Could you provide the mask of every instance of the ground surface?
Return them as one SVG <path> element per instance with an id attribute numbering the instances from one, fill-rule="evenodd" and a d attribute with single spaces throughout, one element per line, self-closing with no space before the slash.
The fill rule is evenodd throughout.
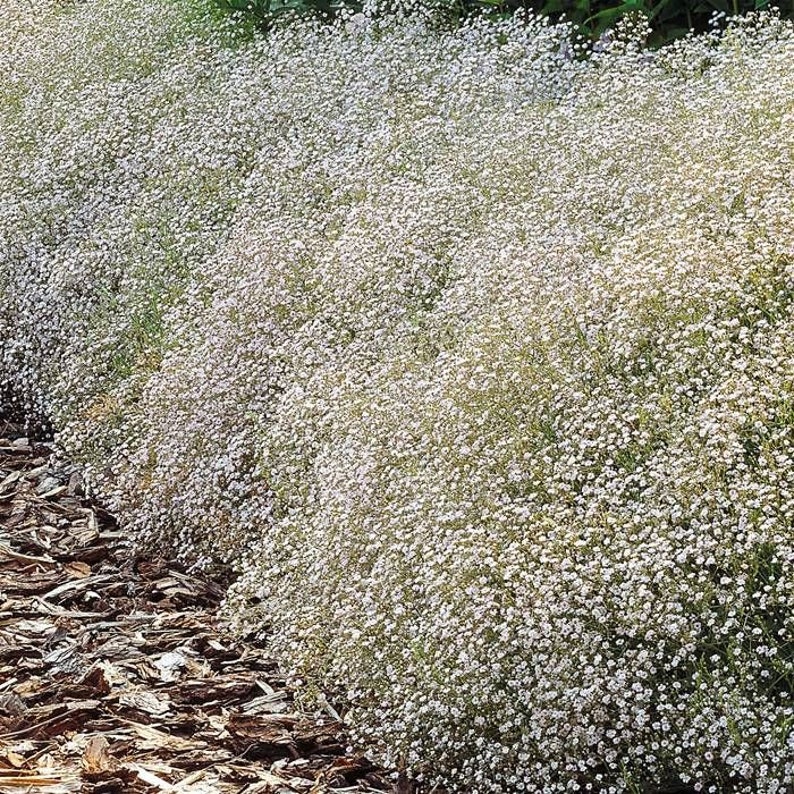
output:
<path id="1" fill-rule="evenodd" d="M 168 560 L 137 557 L 108 514 L 85 498 L 79 470 L 55 463 L 49 445 L 32 443 L 0 424 L 0 791 L 109 793 L 178 792 L 185 794 L 230 794 L 394 790 L 385 774 L 363 758 L 347 753 L 343 729 L 331 707 L 327 716 L 297 714 L 289 691 L 272 660 L 261 649 L 232 638 L 216 614 L 224 589 L 216 583 L 188 574 Z"/>

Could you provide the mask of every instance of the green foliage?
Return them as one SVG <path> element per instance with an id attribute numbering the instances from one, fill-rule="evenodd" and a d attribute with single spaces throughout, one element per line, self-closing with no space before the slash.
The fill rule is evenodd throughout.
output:
<path id="1" fill-rule="evenodd" d="M 237 14 L 263 29 L 269 28 L 274 21 L 280 17 L 290 14 L 301 15 L 309 13 L 318 14 L 327 19 L 332 19 L 343 7 L 355 11 L 361 9 L 361 4 L 355 0 L 348 0 L 344 2 L 336 2 L 332 0 L 215 0 L 216 6 L 225 11 Z"/>
<path id="2" fill-rule="evenodd" d="M 566 20 L 574 24 L 580 33 L 595 41 L 605 35 L 619 19 L 629 14 L 642 14 L 654 29 L 648 44 L 659 46 L 686 35 L 691 29 L 700 32 L 708 29 L 717 14 L 723 17 L 740 15 L 748 12 L 778 8 L 783 18 L 794 18 L 794 0 L 782 0 L 776 3 L 765 0 L 434 0 L 428 4 L 422 3 L 416 7 L 427 5 L 455 18 L 463 18 L 479 12 L 504 18 L 520 10 L 547 17 L 554 21 Z M 360 11 L 365 4 L 357 0 L 213 0 L 216 6 L 227 12 L 236 13 L 253 25 L 266 29 L 279 17 L 288 14 L 302 14 L 316 13 L 329 20 L 342 10 Z"/>

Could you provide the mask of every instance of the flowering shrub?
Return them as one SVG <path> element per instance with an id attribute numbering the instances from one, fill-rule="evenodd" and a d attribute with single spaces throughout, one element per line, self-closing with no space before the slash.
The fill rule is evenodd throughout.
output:
<path id="1" fill-rule="evenodd" d="M 0 296 L 1 377 L 5 396 L 53 417 L 63 447 L 94 465 L 96 486 L 142 543 L 167 545 L 197 567 L 231 561 L 241 574 L 227 601 L 231 615 L 267 635 L 293 675 L 338 696 L 358 741 L 382 757 L 459 791 L 628 791 L 678 782 L 716 791 L 785 791 L 794 784 L 794 531 L 794 156 L 788 131 L 794 121 L 794 29 L 764 16 L 648 54 L 624 31 L 603 51 L 573 58 L 567 30 L 533 21 L 474 22 L 450 33 L 417 19 L 399 22 L 355 16 L 330 27 L 305 23 L 245 42 L 187 2 L 120 0 L 38 10 L 11 0 L 0 29 L 10 45 L 0 52 Z"/>

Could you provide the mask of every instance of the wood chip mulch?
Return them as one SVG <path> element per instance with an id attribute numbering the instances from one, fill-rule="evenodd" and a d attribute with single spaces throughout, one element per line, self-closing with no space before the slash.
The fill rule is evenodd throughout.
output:
<path id="1" fill-rule="evenodd" d="M 218 583 L 187 574 L 172 561 L 138 557 L 109 514 L 85 498 L 79 469 L 53 462 L 50 446 L 0 432 L 0 470 L 0 792 L 25 792 L 98 794 L 168 792 L 179 794 L 294 794 L 329 792 L 396 791 L 387 775 L 362 757 L 348 753 L 342 726 L 333 714 L 314 716 L 299 713 L 276 665 L 262 649 L 232 637 L 216 614 L 224 590 Z M 396 790 L 406 790 L 401 779 Z"/>

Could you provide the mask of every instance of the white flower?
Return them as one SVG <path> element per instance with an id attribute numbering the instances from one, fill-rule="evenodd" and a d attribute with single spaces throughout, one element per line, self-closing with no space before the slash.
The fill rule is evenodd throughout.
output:
<path id="1" fill-rule="evenodd" d="M 432 784 L 476 792 L 596 790 L 632 791 L 670 772 L 702 789 L 729 778 L 739 791 L 780 791 L 794 784 L 791 762 L 794 467 L 794 231 L 792 151 L 786 133 L 794 118 L 794 33 L 791 25 L 761 14 L 726 33 L 687 38 L 648 57 L 635 46 L 643 30 L 618 32 L 591 58 L 571 58 L 567 30 L 533 19 L 496 23 L 474 20 L 451 32 L 415 17 L 378 19 L 355 15 L 330 28 L 306 21 L 249 41 L 202 14 L 200 0 L 116 0 L 63 7 L 5 0 L 0 30 L 0 397 L 54 419 L 62 447 L 92 467 L 95 486 L 140 543 L 164 543 L 197 568 L 232 562 L 241 574 L 226 605 L 241 627 L 269 627 L 289 678 L 347 691 L 355 739 L 388 764 L 405 757 Z"/>

